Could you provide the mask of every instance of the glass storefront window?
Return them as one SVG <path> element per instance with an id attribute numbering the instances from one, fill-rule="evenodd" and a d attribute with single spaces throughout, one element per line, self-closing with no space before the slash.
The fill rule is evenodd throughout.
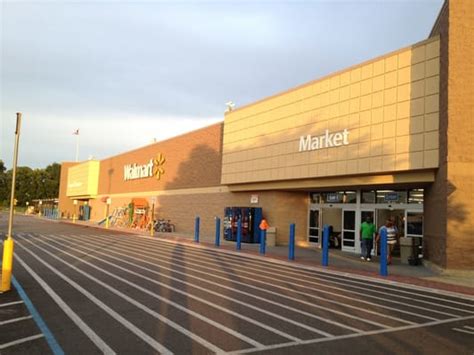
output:
<path id="1" fill-rule="evenodd" d="M 310 193 L 310 195 L 311 203 L 316 204 L 322 203 L 321 202 L 321 194 L 317 193 Z"/>
<path id="2" fill-rule="evenodd" d="M 409 190 L 408 203 L 413 204 L 423 204 L 424 200 L 424 189 L 411 189 L 413 190 Z"/>
<path id="3" fill-rule="evenodd" d="M 361 202 L 363 203 L 372 204 L 376 203 L 376 192 L 374 191 L 362 191 L 361 194 Z"/>
<path id="4" fill-rule="evenodd" d="M 407 212 L 407 221 L 406 219 L 407 227 L 407 236 L 413 236 L 422 237 L 423 235 L 423 213 L 417 212 Z"/>

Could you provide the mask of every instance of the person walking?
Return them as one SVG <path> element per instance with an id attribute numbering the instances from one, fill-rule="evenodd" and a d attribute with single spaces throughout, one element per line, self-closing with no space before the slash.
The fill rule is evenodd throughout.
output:
<path id="1" fill-rule="evenodd" d="M 392 256 L 393 250 L 397 242 L 398 231 L 395 225 L 394 220 L 395 219 L 391 218 L 386 221 L 386 224 L 379 229 L 377 237 L 377 241 L 379 240 L 381 231 L 385 228 L 387 233 L 387 263 L 390 265 L 392 261 Z"/>
<path id="2" fill-rule="evenodd" d="M 376 228 L 372 221 L 371 217 L 367 217 L 365 221 L 361 225 L 360 229 L 361 235 L 361 259 L 371 262 L 371 253 L 373 246 L 373 242 L 374 236 L 376 232 Z"/>

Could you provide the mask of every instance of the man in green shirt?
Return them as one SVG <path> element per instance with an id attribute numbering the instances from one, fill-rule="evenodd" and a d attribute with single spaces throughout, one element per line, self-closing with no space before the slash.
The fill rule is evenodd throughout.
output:
<path id="1" fill-rule="evenodd" d="M 372 221 L 371 217 L 367 217 L 365 221 L 361 225 L 360 231 L 361 233 L 361 259 L 364 260 L 371 261 L 371 251 L 373 247 L 373 239 L 376 232 L 376 228 Z"/>

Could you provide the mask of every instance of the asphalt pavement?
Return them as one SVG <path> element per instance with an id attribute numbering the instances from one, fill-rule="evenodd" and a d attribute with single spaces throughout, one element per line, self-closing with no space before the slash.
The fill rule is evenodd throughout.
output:
<path id="1" fill-rule="evenodd" d="M 474 300 L 472 296 L 396 283 L 308 266 L 266 259 L 261 257 L 166 239 L 155 238 L 52 222 L 18 215 L 14 237 L 15 243 L 14 276 L 38 313 L 24 311 L 15 318 L 32 316 L 16 323 L 29 322 L 23 329 L 32 332 L 18 335 L 18 341 L 40 333 L 42 337 L 5 347 L 15 341 L 5 336 L 8 323 L 1 324 L 0 347 L 1 353 L 44 353 L 47 343 L 51 353 L 83 354 L 106 353 L 143 354 L 166 353 L 190 354 L 225 353 L 356 353 L 421 353 L 472 354 L 474 350 Z M 15 293 L 0 294 L 0 305 L 14 302 Z M 9 316 L 1 313 L 0 323 Z M 37 326 L 39 318 L 45 326 Z"/>

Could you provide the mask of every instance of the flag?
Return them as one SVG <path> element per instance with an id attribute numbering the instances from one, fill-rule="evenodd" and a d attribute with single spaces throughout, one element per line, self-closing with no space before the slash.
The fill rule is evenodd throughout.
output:
<path id="1" fill-rule="evenodd" d="M 73 134 L 74 135 L 79 135 L 79 129 L 78 129 L 74 131 Z"/>

